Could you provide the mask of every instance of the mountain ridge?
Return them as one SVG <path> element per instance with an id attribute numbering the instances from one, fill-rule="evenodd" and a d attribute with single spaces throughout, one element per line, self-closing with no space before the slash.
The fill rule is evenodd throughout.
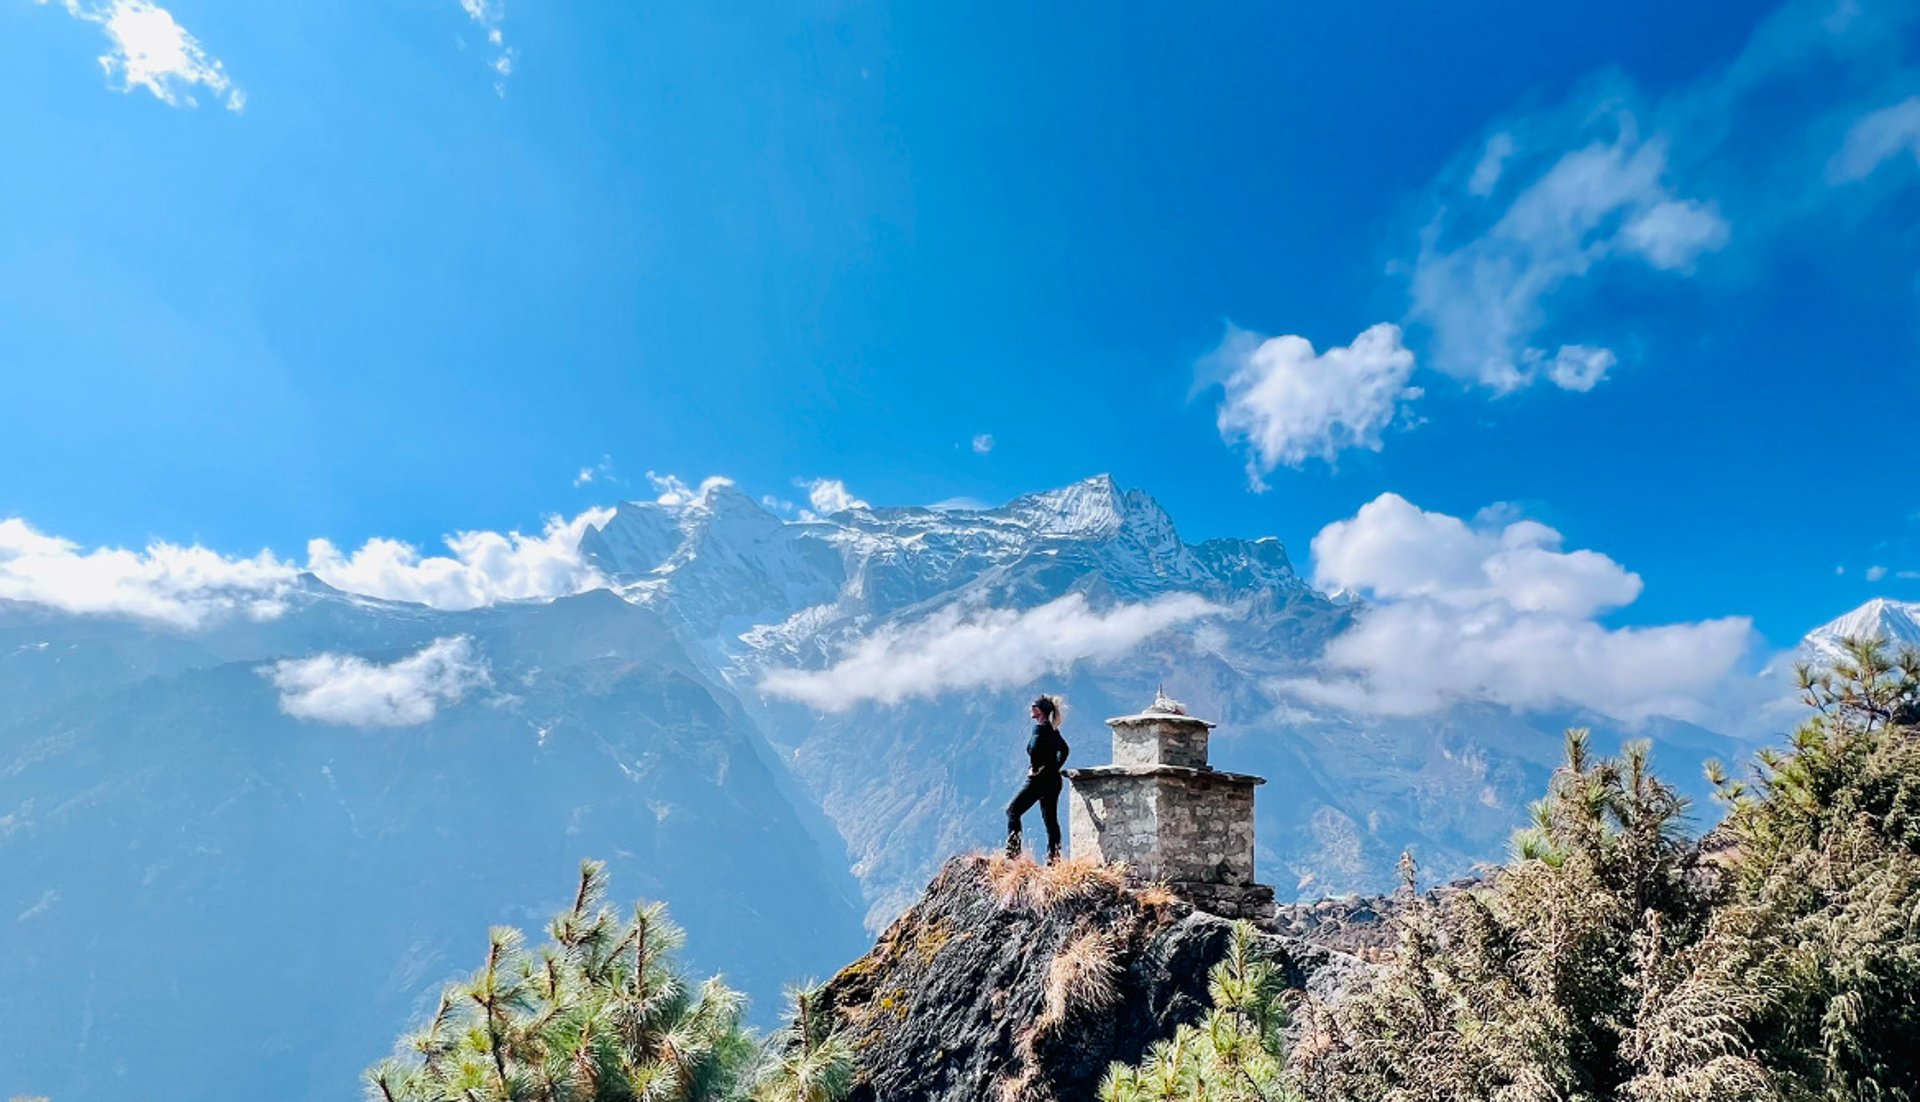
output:
<path id="1" fill-rule="evenodd" d="M 0 1057 L 0 1079 L 79 1101 L 123 1095 L 115 1070 L 67 1060 L 84 1021 L 101 1046 L 145 1028 L 157 1051 L 192 1049 L 175 1024 L 85 1002 L 106 997 L 61 970 L 128 920 L 174 931 L 180 961 L 223 975 L 220 943 L 194 937 L 196 908 L 272 907 L 315 945 L 346 929 L 367 959 L 408 962 L 314 1007 L 336 1018 L 323 1064 L 350 1076 L 439 983 L 474 929 L 551 911 L 551 885 L 581 856 L 609 858 L 620 883 L 668 900 L 702 945 L 741 964 L 741 983 L 768 1012 L 779 984 L 835 966 L 907 908 L 950 855 L 992 847 L 1004 832 L 1003 806 L 1019 783 L 1027 699 L 1042 689 L 1066 695 L 1074 765 L 1106 760 L 1105 716 L 1137 712 L 1159 684 L 1214 722 L 1215 765 L 1269 778 L 1258 800 L 1257 872 L 1286 898 L 1384 890 L 1404 849 L 1435 875 L 1455 876 L 1498 854 L 1557 761 L 1562 726 L 1594 724 L 1597 749 L 1646 732 L 1669 776 L 1702 758 L 1739 756 L 1724 737 L 1682 724 L 1633 729 L 1595 717 L 1464 705 L 1427 717 L 1375 717 L 1309 707 L 1285 691 L 1369 606 L 1317 592 L 1273 538 L 1186 540 L 1153 497 L 1100 476 L 986 509 L 857 506 L 822 517 L 784 519 L 722 481 L 666 502 L 624 502 L 582 533 L 578 553 L 605 583 L 565 596 L 450 610 L 344 592 L 308 575 L 277 590 L 278 616 L 228 616 L 191 629 L 0 601 L 0 855 L 21 874 L 0 885 L 0 912 L 66 923 L 37 953 L 0 964 L 0 978 L 21 994 L 0 1029 L 35 1042 Z M 433 698 L 414 726 L 369 728 L 291 717 L 271 676 L 278 664 L 325 656 L 347 675 L 376 678 L 447 638 L 465 638 L 479 672 L 468 690 Z M 877 639 L 944 647 L 962 627 L 1023 675 L 819 710 L 767 690 L 771 670 L 829 679 L 852 651 Z M 1104 632 L 1102 616 L 1189 594 L 1209 610 L 1088 654 L 1036 645 L 1041 611 Z M 232 1074 L 256 1094 L 294 1099 L 338 1096 L 321 1068 L 289 1078 L 267 1050 Z M 395 897 L 391 920 L 356 917 L 344 854 Z M 301 976 L 227 976 L 264 1022 L 275 990 Z M 499 805 L 512 811 L 482 833 L 498 865 L 459 845 L 462 826 Z M 204 1098 L 208 1085 L 177 1077 L 153 1086 L 161 1102 Z M 177 984 L 175 973 L 126 964 L 127 983 Z M 255 836 L 313 860 L 288 866 Z"/>

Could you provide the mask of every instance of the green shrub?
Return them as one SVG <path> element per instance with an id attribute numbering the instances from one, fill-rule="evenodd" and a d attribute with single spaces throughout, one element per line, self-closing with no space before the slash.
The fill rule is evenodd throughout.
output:
<path id="1" fill-rule="evenodd" d="M 469 980 L 447 986 L 429 1023 L 402 1043 L 408 1055 L 383 1062 L 368 1072 L 368 1098 L 388 1102 L 624 1102 L 635 1100 L 699 1102 L 741 1098 L 743 1082 L 758 1057 L 754 1042 L 740 1025 L 742 998 L 715 978 L 693 988 L 673 958 L 683 939 L 658 904 L 637 906 L 629 920 L 604 907 L 605 877 L 602 863 L 585 862 L 572 906 L 550 922 L 550 942 L 530 951 L 520 931 L 499 926 L 490 932 L 486 962 Z"/>

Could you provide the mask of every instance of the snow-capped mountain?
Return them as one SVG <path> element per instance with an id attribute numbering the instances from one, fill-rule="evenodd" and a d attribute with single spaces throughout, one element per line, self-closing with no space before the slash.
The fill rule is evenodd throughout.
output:
<path id="1" fill-rule="evenodd" d="M 606 585 L 572 596 L 453 612 L 341 593 L 308 576 L 277 597 L 277 615 L 221 618 L 191 629 L 0 601 L 0 917 L 16 915 L 0 955 L 0 1086 L 61 1099 L 338 1098 L 451 977 L 473 967 L 490 923 L 535 927 L 561 903 L 579 857 L 609 859 L 615 894 L 666 899 L 689 930 L 695 966 L 725 967 L 769 1015 L 780 983 L 832 970 L 907 903 L 949 854 L 997 845 L 1023 765 L 1027 699 L 1042 689 L 1066 694 L 1073 765 L 1107 761 L 1106 716 L 1136 712 L 1160 685 L 1215 722 L 1214 764 L 1267 777 L 1258 799 L 1258 874 L 1285 895 L 1381 889 L 1405 847 L 1436 877 L 1497 857 L 1558 758 L 1561 727 L 1606 721 L 1465 706 L 1435 717 L 1378 719 L 1307 707 L 1284 690 L 1367 605 L 1317 593 L 1272 538 L 1186 542 L 1158 503 L 1103 476 L 989 509 L 856 508 L 813 519 L 785 520 L 721 481 L 664 502 L 625 502 L 582 537 L 578 552 Z M 302 677 L 380 678 L 402 668 L 431 673 L 426 691 L 375 688 L 370 717 L 341 712 Z M 1686 779 L 1699 758 L 1736 752 L 1710 733 L 1676 724 L 1651 728 L 1663 774 Z"/>
<path id="2" fill-rule="evenodd" d="M 1877 598 L 1806 634 L 1801 649 L 1812 657 L 1829 660 L 1843 657 L 1842 640 L 1849 638 L 1881 639 L 1896 649 L 1920 646 L 1920 603 L 1905 603 L 1883 598 Z"/>
<path id="3" fill-rule="evenodd" d="M 1383 887 L 1402 848 L 1414 846 L 1431 869 L 1459 869 L 1495 855 L 1558 756 L 1560 729 L 1573 721 L 1609 727 L 1593 717 L 1521 717 L 1490 707 L 1419 719 L 1361 718 L 1304 707 L 1280 689 L 1365 607 L 1347 594 L 1330 599 L 1299 578 L 1280 542 L 1269 538 L 1185 542 L 1158 502 L 1102 476 L 988 509 L 858 508 L 803 522 L 782 522 L 732 487 L 718 482 L 675 504 L 627 503 L 582 545 L 587 558 L 628 598 L 663 612 L 693 652 L 707 657 L 836 828 L 866 898 L 870 928 L 890 920 L 951 851 L 991 844 L 1004 829 L 1002 806 L 1016 784 L 1024 702 L 1037 690 L 1065 691 L 1075 712 L 1068 729 L 1079 761 L 1104 761 L 1108 741 L 1099 717 L 1136 711 L 1154 686 L 1165 682 L 1222 725 L 1215 744 L 1223 765 L 1269 776 L 1261 798 L 1261 871 L 1285 890 L 1332 892 Z M 1029 681 L 895 699 L 857 699 L 827 712 L 767 690 L 771 672 L 827 670 L 871 638 L 908 635 L 966 611 L 1025 612 L 1077 598 L 1092 615 L 1179 595 L 1199 596 L 1218 613 L 1052 674 L 1036 664 Z M 1706 733 L 1675 723 L 1655 731 L 1686 747 L 1674 752 L 1681 776 L 1723 744 Z"/>

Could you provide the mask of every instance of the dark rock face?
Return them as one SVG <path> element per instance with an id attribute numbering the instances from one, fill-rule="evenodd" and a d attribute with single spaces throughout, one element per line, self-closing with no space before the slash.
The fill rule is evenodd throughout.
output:
<path id="1" fill-rule="evenodd" d="M 1111 1062 L 1136 1062 L 1153 1043 L 1206 1013 L 1208 971 L 1225 953 L 1232 924 L 1194 909 L 1163 890 L 1128 888 L 1118 869 L 1079 861 L 1047 868 L 997 857 L 968 856 L 950 859 L 920 900 L 889 928 L 869 954 L 843 969 L 826 987 L 823 1009 L 835 1015 L 856 1052 L 860 1078 L 851 1102 L 962 1102 L 1091 1099 Z M 1262 944 L 1293 986 L 1303 986 L 1336 955 L 1292 939 L 1266 936 Z"/>

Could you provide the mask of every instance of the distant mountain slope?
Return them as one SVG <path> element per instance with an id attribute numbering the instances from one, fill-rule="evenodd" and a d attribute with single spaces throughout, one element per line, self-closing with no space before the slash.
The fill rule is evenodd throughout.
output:
<path id="1" fill-rule="evenodd" d="M 1162 682 L 1220 724 L 1218 764 L 1269 776 L 1259 802 L 1262 871 L 1286 893 L 1381 889 L 1402 849 L 1411 846 L 1432 869 L 1458 870 L 1499 855 L 1525 804 L 1557 761 L 1560 729 L 1570 722 L 1596 725 L 1603 743 L 1617 743 L 1630 732 L 1594 716 L 1519 716 L 1499 708 L 1465 706 L 1432 718 L 1364 718 L 1303 704 L 1280 689 L 1281 680 L 1306 675 L 1325 643 L 1367 610 L 1351 598 L 1329 599 L 1298 576 L 1284 547 L 1272 538 L 1183 542 L 1171 517 L 1149 496 L 1101 476 L 988 509 L 858 508 L 801 522 L 782 522 L 734 488 L 717 482 L 674 504 L 625 502 L 582 549 L 625 597 L 660 611 L 744 703 L 844 838 L 868 902 L 867 924 L 876 930 L 897 915 L 952 851 L 991 845 L 1004 829 L 1002 806 L 1017 785 L 1026 700 L 1041 689 L 1066 693 L 1076 762 L 1099 762 L 1108 754 L 1103 717 L 1136 711 Z M 1221 606 L 1223 615 L 1147 639 L 1122 655 L 1080 662 L 1058 677 L 1036 669 L 1032 680 L 882 703 L 863 699 L 828 713 L 766 692 L 764 677 L 773 670 L 826 670 L 864 639 L 911 632 L 957 610 L 1025 612 L 1075 594 L 1095 613 L 1180 594 L 1193 594 Z M 1677 775 L 1692 776 L 1700 759 L 1735 752 L 1726 740 L 1680 723 L 1648 727 Z"/>
<path id="2" fill-rule="evenodd" d="M 1155 500 L 1102 476 L 988 509 L 864 508 L 786 521 L 720 481 L 667 502 L 624 502 L 579 545 L 607 587 L 567 598 L 452 612 L 340 593 L 306 577 L 272 618 L 221 620 L 191 631 L 0 603 L 0 924 L 18 915 L 0 958 L 0 1037 L 0 1087 L 77 1102 L 128 1096 L 176 1102 L 212 1097 L 339 1098 L 495 922 L 537 922 L 557 907 L 579 857 L 605 857 L 625 891 L 666 899 L 693 934 L 694 967 L 726 966 L 768 1015 L 782 982 L 828 971 L 907 907 L 950 854 L 996 846 L 1021 772 L 1027 701 L 1039 689 L 1065 693 L 1074 765 L 1108 760 L 1107 716 L 1138 711 L 1159 684 L 1216 722 L 1214 764 L 1268 777 L 1258 801 L 1258 873 L 1285 897 L 1386 889 L 1403 848 L 1440 878 L 1497 857 L 1558 758 L 1563 725 L 1594 724 L 1598 748 L 1646 733 L 1664 775 L 1692 777 L 1702 757 L 1738 755 L 1728 739 L 1677 723 L 1634 730 L 1584 715 L 1526 715 L 1476 704 L 1417 718 L 1372 718 L 1305 704 L 1285 690 L 1368 605 L 1317 593 L 1274 539 L 1185 540 Z M 485 675 L 417 726 L 353 727 L 291 716 L 270 675 L 276 662 L 331 654 L 386 668 L 456 639 Z M 836 664 L 880 639 L 941 639 L 968 616 L 1028 626 L 996 638 L 1010 675 L 875 699 Z M 1170 601 L 1208 610 L 1120 645 L 1062 649 L 1050 632 L 1100 633 L 1100 617 Z M 835 697 L 806 702 L 768 690 L 770 674 L 833 678 Z M 915 656 L 881 656 L 888 678 L 911 675 Z M 1065 607 L 1064 621 L 1020 617 Z"/>
<path id="3" fill-rule="evenodd" d="M 0 910 L 11 930 L 0 958 L 0 1084 L 65 1099 L 338 1098 L 355 1096 L 354 1076 L 470 962 L 489 924 L 537 924 L 561 905 L 581 856 L 603 857 L 632 894 L 671 900 L 676 918 L 699 931 L 693 965 L 730 971 L 770 1013 L 782 982 L 829 967 L 862 941 L 838 847 L 828 860 L 802 812 L 783 795 L 780 769 L 731 697 L 697 670 L 656 614 L 599 592 L 553 602 L 454 614 L 397 609 L 310 592 L 305 607 L 273 625 L 286 654 L 350 634 L 370 659 L 396 659 L 435 637 L 463 632 L 490 662 L 492 684 L 417 727 L 356 729 L 289 718 L 255 660 L 212 663 L 148 676 L 0 723 Z"/>

